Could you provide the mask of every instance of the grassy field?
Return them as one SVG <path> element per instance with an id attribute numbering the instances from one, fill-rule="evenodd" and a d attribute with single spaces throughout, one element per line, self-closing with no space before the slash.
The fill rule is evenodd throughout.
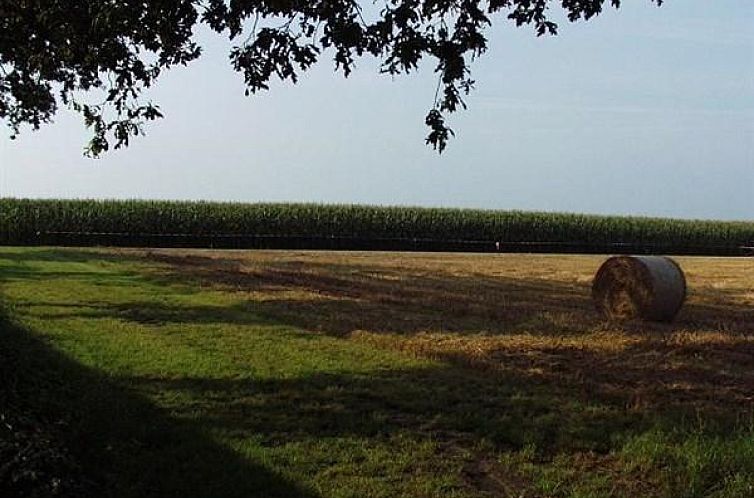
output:
<path id="1" fill-rule="evenodd" d="M 0 297 L 6 310 L 0 325 L 0 463 L 0 496 L 22 489 L 54 489 L 69 496 L 294 497 L 754 497 L 754 263 L 751 259 L 678 258 L 689 282 L 690 297 L 675 324 L 608 323 L 595 313 L 589 298 L 590 279 L 605 257 L 378 253 L 158 251 L 0 248 Z M 29 458 L 9 460 L 15 448 Z"/>

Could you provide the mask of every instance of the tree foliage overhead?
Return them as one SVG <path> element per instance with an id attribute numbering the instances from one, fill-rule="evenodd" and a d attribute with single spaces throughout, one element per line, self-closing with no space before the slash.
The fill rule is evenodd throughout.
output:
<path id="1" fill-rule="evenodd" d="M 424 120 L 429 128 L 427 143 L 442 152 L 453 132 L 446 124 L 446 115 L 466 106 L 463 99 L 474 86 L 469 64 L 488 49 L 486 32 L 498 18 L 507 19 L 518 26 L 531 26 L 537 36 L 557 33 L 557 26 L 550 15 L 560 7 L 570 21 L 587 20 L 599 14 L 606 4 L 619 8 L 620 0 L 176 0 L 0 0 L 0 118 L 6 120 L 14 137 L 24 124 L 37 128 L 50 121 L 62 104 L 80 113 L 93 134 L 86 151 L 94 157 L 109 149 L 128 145 L 131 138 L 142 133 L 144 123 L 162 116 L 157 105 L 144 101 L 142 94 L 164 71 L 175 65 L 185 65 L 199 57 L 202 51 L 193 38 L 198 25 L 203 24 L 234 41 L 229 63 L 244 77 L 247 94 L 268 89 L 271 79 L 295 81 L 322 57 L 332 57 L 337 70 L 348 76 L 359 58 L 368 55 L 379 58 L 381 72 L 393 75 L 414 72 L 423 60 L 430 60 L 439 79 L 434 103 Z M 663 0 L 648 0 L 660 5 Z"/>

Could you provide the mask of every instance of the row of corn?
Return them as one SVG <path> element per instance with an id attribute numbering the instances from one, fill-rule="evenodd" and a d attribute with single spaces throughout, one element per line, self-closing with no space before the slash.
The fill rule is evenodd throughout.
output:
<path id="1" fill-rule="evenodd" d="M 637 243 L 679 246 L 737 247 L 754 245 L 754 222 L 722 222 L 714 221 L 510 211 L 434 208 L 343 205 L 201 202 L 132 200 L 40 200 L 0 198 L 0 245 L 27 244 L 45 234 L 74 233 L 85 239 L 87 234 L 118 234 L 135 236 L 176 234 L 201 237 L 220 235 L 227 236 L 348 237 L 366 239 L 404 238 L 465 241 L 534 242 L 576 242 L 584 244 Z"/>

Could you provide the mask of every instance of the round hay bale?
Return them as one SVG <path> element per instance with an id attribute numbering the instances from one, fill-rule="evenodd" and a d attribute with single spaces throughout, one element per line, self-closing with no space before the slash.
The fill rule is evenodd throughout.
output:
<path id="1" fill-rule="evenodd" d="M 616 256 L 608 259 L 598 270 L 592 285 L 592 297 L 598 310 L 610 318 L 619 319 L 629 319 L 638 318 L 650 321 L 672 321 L 681 307 L 686 297 L 686 281 L 683 272 L 678 264 L 670 258 L 661 256 Z"/>

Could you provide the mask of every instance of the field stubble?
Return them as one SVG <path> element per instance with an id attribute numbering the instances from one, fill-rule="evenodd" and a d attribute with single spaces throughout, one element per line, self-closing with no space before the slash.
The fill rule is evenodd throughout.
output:
<path id="1" fill-rule="evenodd" d="M 444 255 L 430 254 L 270 252 L 249 253 L 152 251 L 147 254 L 183 276 L 191 275 L 203 283 L 249 294 L 262 314 L 311 331 L 349 337 L 356 340 L 481 369 L 513 373 L 545 383 L 566 384 L 591 396 L 610 395 L 624 399 L 627 406 L 639 411 L 679 405 L 686 409 L 725 411 L 751 410 L 754 402 L 754 263 L 749 259 L 713 258 L 676 258 L 686 273 L 690 293 L 680 314 L 672 324 L 644 322 L 609 322 L 596 312 L 590 298 L 590 283 L 604 256 L 513 255 Z"/>

